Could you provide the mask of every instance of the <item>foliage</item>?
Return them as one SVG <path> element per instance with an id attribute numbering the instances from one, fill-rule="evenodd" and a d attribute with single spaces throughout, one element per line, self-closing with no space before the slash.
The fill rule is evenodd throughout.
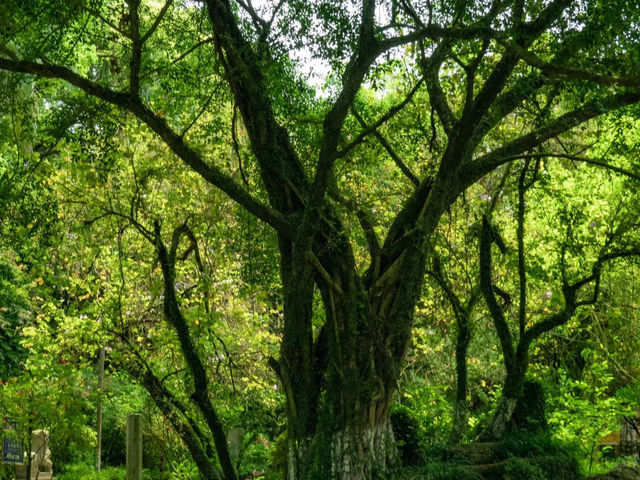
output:
<path id="1" fill-rule="evenodd" d="M 125 480 L 126 470 L 122 467 L 108 467 L 97 473 L 92 465 L 78 463 L 66 467 L 63 473 L 56 473 L 56 478 L 63 480 Z M 185 476 L 179 472 L 173 474 L 163 473 L 151 470 L 143 469 L 142 476 L 142 480 L 191 480 L 197 478 Z"/>
<path id="2" fill-rule="evenodd" d="M 397 443 L 401 461 L 403 466 L 414 466 L 420 464 L 422 460 L 422 451 L 424 447 L 425 438 L 420 429 L 420 423 L 415 417 L 410 409 L 404 406 L 396 406 L 390 416 L 395 439 Z"/>
<path id="3" fill-rule="evenodd" d="M 7 380 L 17 375 L 26 357 L 27 351 L 20 344 L 20 330 L 26 320 L 29 302 L 29 294 L 27 289 L 25 276 L 17 265 L 15 265 L 15 260 L 0 254 L 0 379 Z"/>
<path id="4" fill-rule="evenodd" d="M 628 388 L 624 389 L 618 394 L 611 394 L 610 389 L 613 378 L 607 360 L 591 355 L 595 352 L 586 351 L 585 355 L 589 363 L 583 379 L 571 380 L 564 372 L 560 371 L 559 391 L 552 398 L 553 412 L 549 418 L 555 437 L 563 441 L 572 441 L 579 447 L 582 469 L 590 473 L 593 469 L 595 461 L 600 461 L 604 452 L 597 450 L 597 445 L 602 437 L 610 433 L 619 431 L 623 415 L 632 415 L 638 408 L 637 397 L 627 396 Z"/>
<path id="5" fill-rule="evenodd" d="M 521 395 L 525 372 L 545 383 L 553 408 L 551 426 L 559 438 L 576 437 L 569 420 L 581 409 L 588 414 L 580 422 L 591 445 L 630 401 L 621 398 L 637 388 L 637 301 L 625 269 L 638 270 L 631 251 L 624 262 L 614 255 L 638 246 L 638 194 L 639 10 L 630 1 L 594 2 L 301 1 L 257 2 L 222 0 L 6 1 L 0 17 L 0 306 L 1 414 L 51 430 L 57 462 L 91 462 L 96 401 L 105 399 L 105 460 L 116 462 L 125 413 L 143 411 L 152 467 L 165 462 L 187 479 L 197 469 L 204 478 L 235 480 L 238 474 L 268 464 L 276 442 L 281 470 L 284 430 L 292 448 L 289 466 L 301 480 L 328 465 L 326 476 L 373 478 L 394 455 L 393 447 L 368 441 L 367 432 L 385 426 L 396 402 L 395 424 L 406 458 L 448 437 L 452 424 L 462 419 L 462 439 L 470 441 L 492 410 Z M 508 248 L 501 255 L 478 266 L 478 238 L 490 221 L 492 238 Z M 508 459 L 511 476 L 547 475 L 547 464 Z M 107 388 L 98 393 L 94 369 L 98 350 L 107 350 Z M 421 467 L 425 476 L 472 475 L 455 465 Z M 316 67 L 305 56 L 329 69 L 317 91 L 303 69 Z M 225 434 L 243 431 L 237 453 L 230 455 Z M 510 357 L 534 326 L 544 325 L 522 344 L 517 369 Z M 572 360 L 576 369 L 555 378 L 553 367 Z M 482 291 L 487 304 L 478 301 L 478 273 L 485 273 Z M 339 441 L 341 432 L 353 432 L 353 446 Z"/>
<path id="6" fill-rule="evenodd" d="M 507 460 L 505 466 L 505 472 L 502 478 L 506 480 L 551 480 L 555 479 L 570 480 L 577 480 L 581 478 L 578 469 L 577 462 L 573 458 L 560 455 L 548 455 L 535 458 L 524 458 L 512 457 Z"/>
<path id="7" fill-rule="evenodd" d="M 462 465 L 454 463 L 435 462 L 416 468 L 407 468 L 394 474 L 391 478 L 394 480 L 481 480 L 483 477 Z"/>

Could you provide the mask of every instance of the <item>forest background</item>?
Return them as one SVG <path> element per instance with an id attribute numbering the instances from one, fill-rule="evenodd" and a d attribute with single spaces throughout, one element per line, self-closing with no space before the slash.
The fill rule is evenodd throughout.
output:
<path id="1" fill-rule="evenodd" d="M 493 444 L 489 464 L 499 466 L 496 478 L 574 478 L 610 468 L 600 442 L 640 409 L 638 341 L 638 221 L 640 61 L 639 5 L 632 1 L 340 1 L 252 3 L 248 0 L 7 1 L 0 8 L 0 379 L 0 418 L 19 421 L 25 440 L 31 427 L 50 429 L 54 463 L 62 478 L 93 478 L 96 444 L 108 478 L 122 476 L 124 418 L 129 411 L 145 413 L 146 462 L 152 478 L 245 478 L 257 472 L 268 478 L 478 478 L 465 449 Z M 307 56 L 324 65 L 323 79 L 309 78 Z M 100 365 L 105 365 L 104 387 L 98 388 Z M 100 404 L 102 429 L 95 428 Z"/>

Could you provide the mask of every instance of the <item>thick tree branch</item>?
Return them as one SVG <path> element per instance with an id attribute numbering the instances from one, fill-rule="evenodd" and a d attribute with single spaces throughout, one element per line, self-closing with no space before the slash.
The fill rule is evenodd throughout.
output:
<path id="1" fill-rule="evenodd" d="M 342 89 L 336 100 L 323 121 L 323 138 L 314 179 L 310 191 L 310 197 L 300 230 L 301 235 L 307 245 L 303 245 L 303 249 L 308 249 L 311 245 L 311 232 L 315 230 L 335 160 L 338 158 L 338 145 L 344 121 L 351 106 L 371 65 L 379 55 L 378 43 L 373 32 L 375 7 L 375 0 L 363 0 L 361 17 L 360 34 L 357 50 L 347 65 L 342 80 Z"/>
<path id="2" fill-rule="evenodd" d="M 443 39 L 464 39 L 468 40 L 482 38 L 497 38 L 505 35 L 506 33 L 494 30 L 489 27 L 481 25 L 475 25 L 464 27 L 444 27 L 431 24 L 423 27 L 408 34 L 389 38 L 381 41 L 378 47 L 381 53 L 393 48 L 428 39 L 436 40 Z"/>
<path id="3" fill-rule="evenodd" d="M 519 58 L 510 47 L 506 49 L 493 71 L 474 100 L 468 114 L 460 120 L 463 127 L 463 138 L 472 139 L 474 131 L 493 105 L 505 86 L 519 60 Z M 508 43 L 526 48 L 551 25 L 571 3 L 571 0 L 555 0 L 545 9 L 535 21 L 527 24 L 520 24 L 514 34 L 516 40 Z M 475 148 L 475 143 L 470 142 L 471 147 Z"/>
<path id="4" fill-rule="evenodd" d="M 130 79 L 130 91 L 131 95 L 137 98 L 139 93 L 140 80 L 139 75 L 140 75 L 142 42 L 140 36 L 139 12 L 140 0 L 127 0 L 129 7 L 129 25 L 130 27 L 129 34 L 132 44 L 131 52 L 130 69 L 129 75 Z"/>
<path id="5" fill-rule="evenodd" d="M 469 185 L 494 169 L 498 166 L 519 157 L 526 152 L 532 150 L 550 139 L 570 130 L 581 123 L 613 110 L 640 102 L 640 90 L 620 93 L 603 99 L 591 101 L 572 111 L 566 113 L 551 121 L 546 125 L 520 137 L 495 150 L 472 161 L 465 168 L 463 175 L 464 183 Z"/>
<path id="6" fill-rule="evenodd" d="M 527 305 L 526 282 L 527 284 L 524 244 L 525 203 L 526 186 L 525 184 L 527 172 L 529 168 L 529 161 L 526 161 L 518 180 L 518 195 L 517 218 L 517 226 L 516 230 L 517 244 L 518 268 L 519 292 L 518 317 L 519 333 L 521 337 L 524 332 L 526 324 L 526 311 Z"/>
<path id="7" fill-rule="evenodd" d="M 508 373 L 513 371 L 516 365 L 516 361 L 514 347 L 512 337 L 503 310 L 498 303 L 495 294 L 492 279 L 492 265 L 491 246 L 495 239 L 490 225 L 486 217 L 483 217 L 480 241 L 480 288 L 492 318 L 501 346 L 503 352 L 505 367 Z"/>
<path id="8" fill-rule="evenodd" d="M 423 47 L 421 45 L 421 53 L 422 57 L 419 65 L 425 79 L 431 105 L 437 114 L 440 121 L 447 136 L 450 137 L 458 121 L 448 101 L 447 97 L 442 88 L 440 81 L 439 71 L 451 47 L 451 43 L 447 41 L 443 41 L 436 49 L 434 53 L 427 59 L 425 55 Z"/>
<path id="9" fill-rule="evenodd" d="M 171 423 L 184 442 L 198 467 L 207 480 L 217 480 L 221 478 L 220 472 L 215 467 L 211 459 L 212 454 L 209 443 L 193 420 L 187 413 L 186 409 L 152 372 L 148 367 L 144 372 L 132 372 L 145 388 L 156 405 L 163 414 Z M 187 421 L 187 425 L 176 415 L 176 409 Z"/>
<path id="10" fill-rule="evenodd" d="M 233 200 L 277 230 L 285 233 L 289 231 L 288 221 L 278 212 L 254 199 L 247 191 L 242 188 L 230 177 L 215 166 L 205 163 L 198 153 L 189 147 L 181 136 L 172 130 L 164 119 L 154 113 L 138 99 L 134 99 L 128 94 L 117 92 L 91 81 L 64 67 L 27 61 L 17 61 L 0 57 L 0 69 L 16 72 L 32 74 L 38 77 L 61 79 L 75 86 L 88 94 L 129 111 L 135 115 L 164 140 L 169 147 L 182 161 L 199 174 L 208 182 L 223 191 Z"/>

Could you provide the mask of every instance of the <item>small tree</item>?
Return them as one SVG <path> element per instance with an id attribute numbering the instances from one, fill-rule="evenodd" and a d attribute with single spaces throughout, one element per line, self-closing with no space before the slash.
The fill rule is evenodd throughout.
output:
<path id="1" fill-rule="evenodd" d="M 515 333 L 511 328 L 507 319 L 510 296 L 494 284 L 491 246 L 495 243 L 504 255 L 506 246 L 500 235 L 487 219 L 483 218 L 480 246 L 480 287 L 494 324 L 502 353 L 506 374 L 501 395 L 493 419 L 483 435 L 484 439 L 500 439 L 510 428 L 513 417 L 523 397 L 530 350 L 534 342 L 544 334 L 567 323 L 581 306 L 594 305 L 598 300 L 602 272 L 606 263 L 619 259 L 639 256 L 640 252 L 636 239 L 629 235 L 635 231 L 635 224 L 623 224 L 611 229 L 588 274 L 570 280 L 567 263 L 567 250 L 571 247 L 566 241 L 560 244 L 560 257 L 561 293 L 564 305 L 547 315 L 541 315 L 537 322 L 531 319 L 527 282 L 529 275 L 526 264 L 525 234 L 526 194 L 536 181 L 540 165 L 527 160 L 518 178 L 518 196 L 516 220 L 518 303 Z M 549 285 L 549 300 L 554 296 Z M 505 301 L 501 304 L 498 300 L 497 293 Z M 527 416 L 527 412 L 520 412 L 523 419 Z M 539 396 L 539 402 L 544 402 L 544 398 Z M 570 229 L 574 227 L 569 223 L 566 228 Z"/>

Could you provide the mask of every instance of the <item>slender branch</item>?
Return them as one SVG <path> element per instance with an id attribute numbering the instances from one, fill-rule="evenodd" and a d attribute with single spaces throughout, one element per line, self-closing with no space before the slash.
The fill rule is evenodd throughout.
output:
<path id="1" fill-rule="evenodd" d="M 541 59 L 534 53 L 505 39 L 498 40 L 513 52 L 520 59 L 526 63 L 540 70 L 546 75 L 550 77 L 557 77 L 561 79 L 584 80 L 601 85 L 617 86 L 638 87 L 640 84 L 640 76 L 636 75 L 608 75 L 554 63 L 547 62 Z"/>
<path id="2" fill-rule="evenodd" d="M 162 20 L 173 3 L 174 0 L 166 0 L 163 6 L 156 17 L 153 24 L 149 29 L 142 37 L 140 40 L 141 44 L 144 44 L 154 33 L 156 31 Z"/>
<path id="3" fill-rule="evenodd" d="M 361 143 L 362 143 L 365 138 L 372 134 L 376 135 L 377 129 L 392 118 L 403 109 L 415 94 L 424 81 L 421 79 L 411 90 L 404 100 L 391 108 L 371 126 L 365 128 L 354 140 L 335 154 L 335 160 L 345 156 L 354 148 Z M 361 116 L 359 120 L 363 123 Z M 352 113 L 355 109 L 351 109 Z"/>
<path id="4" fill-rule="evenodd" d="M 521 154 L 504 158 L 500 165 L 512 162 L 516 160 L 525 159 L 539 159 L 543 158 L 552 159 L 565 159 L 598 167 L 618 173 L 634 180 L 640 181 L 640 175 L 632 172 L 626 169 L 609 164 L 605 161 L 583 156 L 570 154 L 547 152 L 549 153 L 541 152 L 537 153 Z"/>
<path id="5" fill-rule="evenodd" d="M 521 341 L 524 345 L 528 345 L 534 340 L 552 329 L 565 323 L 571 318 L 578 306 L 592 305 L 596 303 L 598 299 L 603 265 L 608 262 L 616 259 L 634 257 L 640 256 L 640 248 L 630 248 L 632 249 L 611 252 L 601 255 L 593 265 L 591 274 L 586 276 L 572 284 L 566 284 L 562 287 L 565 300 L 565 306 L 562 311 L 537 323 L 525 331 Z M 576 297 L 579 290 L 590 284 L 594 284 L 593 291 L 590 298 L 578 301 Z"/>
<path id="6" fill-rule="evenodd" d="M 339 295 L 343 295 L 344 292 L 339 285 L 335 282 L 331 276 L 322 265 L 320 261 L 317 257 L 312 251 L 308 251 L 307 256 L 309 261 L 316 269 L 321 276 L 330 287 L 336 291 Z"/>
<path id="7" fill-rule="evenodd" d="M 507 372 L 511 372 L 515 367 L 515 352 L 512 338 L 503 310 L 496 300 L 494 288 L 492 281 L 492 268 L 491 245 L 495 240 L 491 227 L 486 217 L 483 217 L 481 237 L 480 240 L 480 288 L 486 302 L 499 338 L 503 352 L 505 367 Z"/>
<path id="8" fill-rule="evenodd" d="M 75 86 L 88 94 L 127 110 L 135 115 L 164 140 L 169 147 L 179 158 L 208 182 L 223 191 L 233 200 L 277 230 L 284 233 L 289 231 L 288 221 L 280 213 L 258 201 L 234 181 L 231 177 L 224 173 L 216 166 L 205 163 L 198 153 L 186 144 L 183 138 L 172 129 L 163 118 L 157 115 L 138 99 L 131 98 L 128 94 L 114 91 L 87 79 L 79 75 L 70 69 L 61 66 L 0 58 L 0 69 L 16 72 L 32 74 L 39 77 L 61 79 Z"/>
<path id="9" fill-rule="evenodd" d="M 189 124 L 184 127 L 180 133 L 180 137 L 184 137 L 188 131 L 192 128 L 201 117 L 205 113 L 218 90 L 218 86 L 216 85 L 201 107 L 197 113 L 190 122 Z"/>
<path id="10" fill-rule="evenodd" d="M 383 135 L 376 129 L 374 129 L 373 134 L 387 152 L 397 166 L 416 187 L 420 185 L 420 180 L 416 177 L 407 165 L 400 158 Z M 354 116 L 365 130 L 365 131 L 370 129 L 360 114 L 353 107 L 351 110 Z"/>
<path id="11" fill-rule="evenodd" d="M 442 267 L 437 253 L 433 250 L 433 266 L 431 270 L 427 270 L 426 273 L 432 277 L 440 287 L 445 294 L 451 306 L 457 321 L 459 325 L 466 316 L 467 310 L 462 303 L 450 284 L 445 277 L 442 271 Z"/>
<path id="12" fill-rule="evenodd" d="M 329 195 L 341 205 L 355 214 L 365 235 L 366 240 L 368 245 L 372 263 L 375 263 L 379 258 L 381 247 L 376 233 L 374 227 L 374 223 L 369 213 L 353 201 L 341 195 L 336 187 L 332 186 L 329 191 Z"/>
<path id="13" fill-rule="evenodd" d="M 98 11 L 86 6 L 82 1 L 79 6 L 88 13 L 98 18 L 108 26 L 115 31 L 119 33 L 124 37 L 128 37 L 130 35 L 126 31 L 120 28 L 115 24 L 106 18 Z"/>
<path id="14" fill-rule="evenodd" d="M 84 225 L 90 226 L 97 221 L 111 216 L 127 220 L 144 238 L 150 242 L 153 242 L 154 238 L 153 232 L 149 230 L 140 223 L 131 215 L 124 214 L 115 210 L 109 208 L 105 208 L 102 214 L 84 221 Z"/>
<path id="15" fill-rule="evenodd" d="M 214 39 L 210 36 L 199 41 L 191 47 L 174 59 L 169 62 L 169 67 L 181 61 L 196 50 L 202 46 L 209 43 L 213 43 Z M 148 77 L 162 69 L 162 67 L 158 67 L 153 69 L 145 71 L 145 73 L 140 77 L 143 79 Z"/>

